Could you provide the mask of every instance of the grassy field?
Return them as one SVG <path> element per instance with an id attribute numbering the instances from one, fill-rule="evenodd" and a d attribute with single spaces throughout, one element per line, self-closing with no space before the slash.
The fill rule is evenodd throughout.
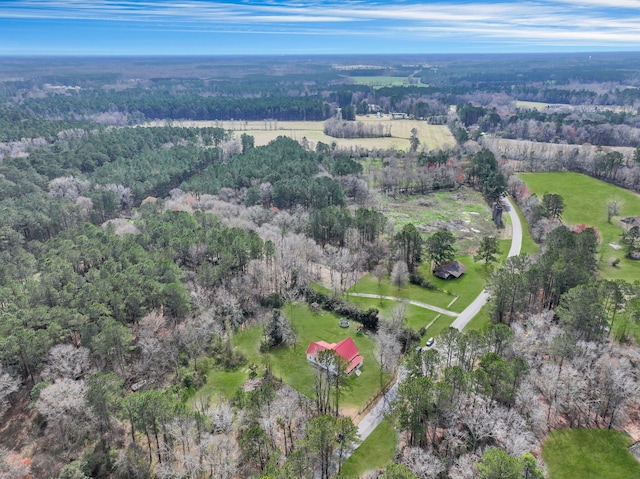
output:
<path id="1" fill-rule="evenodd" d="M 384 419 L 354 453 L 343 465 L 342 470 L 341 477 L 348 478 L 359 478 L 367 471 L 382 468 L 392 461 L 395 453 L 397 442 L 397 435 L 392 424 L 388 419 Z"/>
<path id="2" fill-rule="evenodd" d="M 467 331 L 477 331 L 481 330 L 485 328 L 491 324 L 491 320 L 489 314 L 489 305 L 485 304 L 476 315 L 467 325 L 464 330 Z"/>
<path id="3" fill-rule="evenodd" d="M 519 175 L 527 184 L 528 189 L 541 197 L 546 193 L 558 193 L 564 198 L 565 208 L 562 219 L 565 224 L 570 225 L 585 224 L 597 228 L 602 238 L 599 250 L 600 256 L 600 272 L 602 277 L 606 279 L 621 279 L 632 281 L 640 278 L 640 261 L 634 261 L 626 258 L 624 249 L 617 250 L 611 247 L 608 243 L 618 243 L 623 230 L 618 220 L 623 217 L 640 215 L 640 195 L 628 191 L 582 174 L 566 172 L 554 172 L 550 173 L 529 173 Z M 607 223 L 606 205 L 611 199 L 619 200 L 623 204 L 620 217 L 613 218 L 611 223 Z M 612 262 L 617 258 L 621 260 L 617 267 L 612 266 Z"/>
<path id="4" fill-rule="evenodd" d="M 480 193 L 470 188 L 462 188 L 452 191 L 439 191 L 425 195 L 393 198 L 384 196 L 381 200 L 381 210 L 394 224 L 397 231 L 409 223 L 414 224 L 419 231 L 425 231 L 427 227 L 451 222 L 451 229 L 456 236 L 456 247 L 460 255 L 470 254 L 475 251 L 483 236 L 500 236 L 503 231 L 497 230 L 491 219 L 491 212 L 484 199 Z M 370 165 L 364 165 L 365 173 Z M 376 167 L 370 166 L 372 170 Z"/>
<path id="5" fill-rule="evenodd" d="M 378 118 L 374 115 L 357 117 L 357 121 L 372 124 L 381 124 L 390 129 L 391 137 L 376 138 L 338 139 L 325 135 L 323 131 L 324 121 L 277 121 L 273 120 L 257 121 L 175 121 L 171 123 L 175 126 L 194 127 L 219 127 L 236 132 L 238 137 L 243 133 L 254 136 L 256 146 L 265 145 L 279 136 L 288 136 L 300 142 L 305 137 L 309 142 L 314 144 L 321 141 L 330 145 L 335 142 L 337 146 L 342 148 L 359 147 L 367 149 L 379 148 L 386 149 L 408 150 L 410 145 L 411 130 L 416 127 L 421 144 L 429 150 L 445 149 L 455 145 L 455 140 L 446 125 L 430 125 L 424 121 L 412 120 L 392 120 L 390 116 L 385 116 Z M 167 122 L 161 121 L 153 121 L 144 126 L 162 126 Z"/>
<path id="6" fill-rule="evenodd" d="M 313 313 L 305 304 L 292 303 L 283 307 L 283 312 L 291 322 L 299 338 L 296 346 L 279 348 L 267 354 L 260 353 L 259 349 L 263 331 L 262 326 L 255 326 L 236 334 L 232 341 L 233 346 L 239 350 L 247 357 L 249 364 L 263 365 L 268 360 L 275 375 L 282 378 L 288 384 L 310 398 L 314 397 L 313 386 L 313 367 L 307 362 L 305 352 L 308 345 L 311 341 L 323 340 L 329 342 L 338 342 L 347 336 L 351 336 L 364 358 L 361 377 L 353 375 L 348 378 L 344 396 L 341 400 L 343 414 L 352 415 L 377 393 L 380 387 L 380 369 L 374 355 L 374 340 L 366 335 L 361 336 L 356 334 L 357 324 L 351 324 L 346 330 L 338 325 L 340 318 L 328 312 Z M 250 376 L 248 366 L 236 372 L 214 371 L 210 372 L 207 378 L 207 384 L 199 391 L 197 395 L 220 395 L 232 398 L 240 385 Z M 383 378 L 388 379 L 386 373 Z"/>
<path id="7" fill-rule="evenodd" d="M 540 102 L 528 101 L 515 101 L 515 105 L 517 108 L 528 109 L 533 109 L 541 111 L 545 110 L 549 107 L 554 104 Z M 565 105 L 568 106 L 570 105 Z"/>
<path id="8" fill-rule="evenodd" d="M 640 479 L 640 464 L 628 450 L 631 440 L 628 436 L 623 433 L 612 430 L 586 429 L 570 429 L 551 432 L 543 445 L 542 454 L 549 471 L 549 479 Z"/>
<path id="9" fill-rule="evenodd" d="M 378 309 L 381 317 L 389 319 L 391 318 L 394 310 L 402 304 L 405 308 L 407 325 L 412 329 L 417 330 L 428 325 L 434 321 L 438 315 L 438 313 L 412 305 L 406 304 L 391 300 L 365 298 L 352 296 L 349 296 L 347 300 L 363 309 L 374 308 Z"/>
<path id="10" fill-rule="evenodd" d="M 366 293 L 404 298 L 419 301 L 442 308 L 446 308 L 453 298 L 453 296 L 447 294 L 436 290 L 430 290 L 411 284 L 407 284 L 400 288 L 391 285 L 389 278 L 383 278 L 379 286 L 377 279 L 373 276 L 369 274 L 364 276 L 347 291 L 350 293 Z"/>
<path id="11" fill-rule="evenodd" d="M 392 86 L 406 86 L 410 85 L 415 86 L 428 86 L 420 83 L 410 83 L 408 76 L 354 76 L 350 78 L 357 84 L 370 86 L 377 88 Z"/>

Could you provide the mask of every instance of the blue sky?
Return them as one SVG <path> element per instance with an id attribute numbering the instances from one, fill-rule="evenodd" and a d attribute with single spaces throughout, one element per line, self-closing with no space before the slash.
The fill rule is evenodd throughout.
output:
<path id="1" fill-rule="evenodd" d="M 51 0 L 0 0 L 0 55 L 146 55 L 295 54 L 529 52 L 640 50 L 640 0 L 530 0 L 523 3 L 497 0 L 381 1 L 288 0 L 284 1 L 216 1 L 194 0 L 169 1 Z"/>

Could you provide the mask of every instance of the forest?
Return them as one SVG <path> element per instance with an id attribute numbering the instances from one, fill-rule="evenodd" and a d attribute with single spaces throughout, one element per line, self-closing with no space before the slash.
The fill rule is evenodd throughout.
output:
<path id="1" fill-rule="evenodd" d="M 562 478 L 547 446 L 559 433 L 616 431 L 627 446 L 639 441 L 640 332 L 640 136 L 640 56 L 632 53 L 546 55 L 413 55 L 352 57 L 54 58 L 0 58 L 0 478 L 237 478 L 502 479 Z M 572 185 L 535 192 L 531 178 L 542 174 L 581 173 L 606 186 L 606 205 L 583 203 L 576 209 L 600 209 L 592 223 L 574 224 Z M 402 148 L 383 148 L 369 142 L 393 135 L 395 120 L 448 129 L 456 144 L 437 149 L 414 127 Z M 303 353 L 311 341 L 338 341 L 351 336 L 365 362 L 353 375 L 339 354 L 321 355 L 313 367 Z M 293 137 L 287 124 L 317 121 L 328 136 L 364 142 L 350 146 Z M 282 133 L 262 146 L 253 135 L 223 126 L 229 121 L 279 123 Z M 363 427 L 365 417 L 384 402 L 388 447 Z M 522 252 L 507 256 L 516 229 L 506 197 L 514 201 L 525 231 Z M 450 326 L 485 291 L 489 301 L 462 330 Z M 442 280 L 433 271 L 457 260 L 467 270 L 460 279 Z M 626 478 L 640 475 L 640 463 L 631 461 Z M 408 84 L 376 85 L 384 78 L 400 78 Z M 368 453 L 379 461 L 357 466 Z"/>

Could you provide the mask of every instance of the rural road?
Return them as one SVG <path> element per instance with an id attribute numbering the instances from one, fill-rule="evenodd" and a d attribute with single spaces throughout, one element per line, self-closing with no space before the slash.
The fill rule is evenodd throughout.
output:
<path id="1" fill-rule="evenodd" d="M 489 297 L 488 291 L 486 289 L 481 292 L 467 308 L 461 312 L 451 325 L 451 327 L 461 330 L 467 325 L 486 303 Z M 519 255 L 522 244 L 522 225 L 513 205 L 509 199 L 505 198 L 505 204 L 511 220 L 512 226 L 512 237 L 511 246 L 507 256 L 510 257 Z"/>
<path id="2" fill-rule="evenodd" d="M 349 293 L 354 296 L 380 298 L 405 302 L 451 316 L 458 316 L 450 326 L 462 330 L 486 303 L 489 297 L 487 290 L 483 290 L 463 312 L 458 315 L 452 312 L 426 304 L 400 298 L 390 297 L 359 293 Z M 396 398 L 399 383 L 405 377 L 401 368 L 394 383 L 387 393 L 382 397 L 365 417 L 358 423 L 358 430 L 361 441 L 365 440 L 380 423 L 389 409 L 391 402 Z M 513 205 L 509 199 L 505 198 L 505 204 L 512 223 L 512 240 L 510 249 L 508 253 L 508 257 L 520 255 L 522 243 L 522 225 Z M 345 461 L 356 449 L 344 457 Z"/>

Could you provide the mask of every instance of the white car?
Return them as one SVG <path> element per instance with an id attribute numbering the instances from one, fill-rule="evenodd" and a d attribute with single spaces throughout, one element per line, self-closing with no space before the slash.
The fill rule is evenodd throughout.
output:
<path id="1" fill-rule="evenodd" d="M 432 337 L 428 339 L 426 343 L 426 347 L 429 348 L 433 346 L 435 342 L 435 339 Z"/>

